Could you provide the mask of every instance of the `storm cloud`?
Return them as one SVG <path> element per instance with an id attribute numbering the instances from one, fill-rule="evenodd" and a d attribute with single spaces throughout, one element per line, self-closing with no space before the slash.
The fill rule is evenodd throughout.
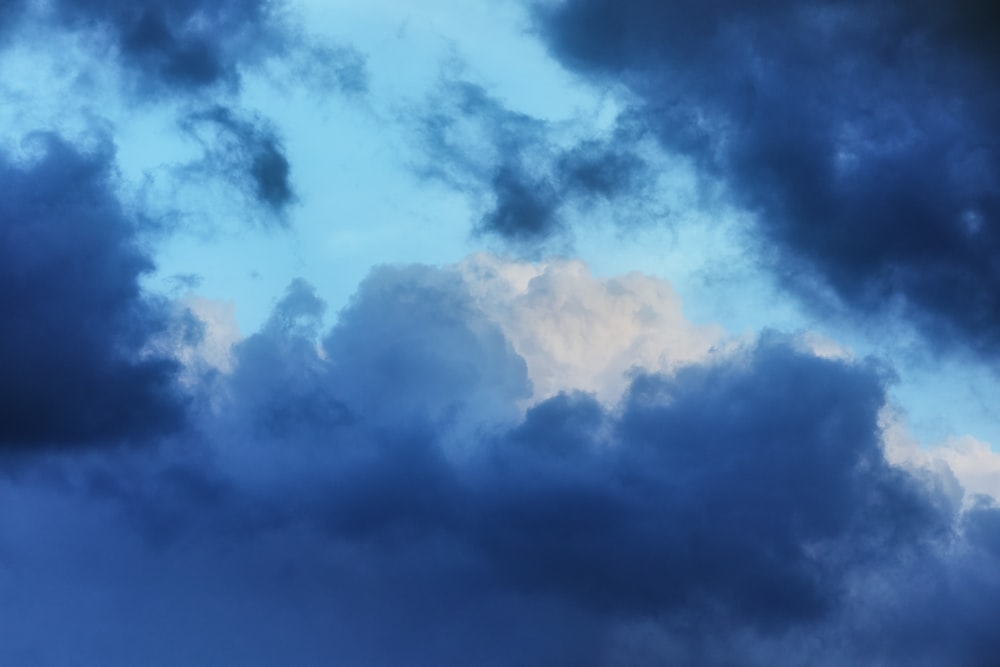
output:
<path id="1" fill-rule="evenodd" d="M 596 82 L 624 84 L 636 99 L 634 111 L 667 149 L 689 156 L 707 181 L 719 181 L 736 204 L 753 213 L 756 223 L 747 240 L 790 289 L 808 297 L 809 303 L 845 304 L 864 316 L 901 309 L 933 343 L 995 354 L 1000 348 L 1000 286 L 996 264 L 1000 202 L 997 74 L 1000 13 L 981 2 L 817 2 L 709 3 L 589 0 L 535 4 L 536 27 L 554 55 L 564 64 Z"/>
<path id="2" fill-rule="evenodd" d="M 0 201 L 0 298 L 4 324 L 0 331 L 0 394 L 4 415 L 0 423 L 0 444 L 5 448 L 52 443 L 70 445 L 106 438 L 139 438 L 178 428 L 183 418 L 183 403 L 173 381 L 179 365 L 170 357 L 155 354 L 146 348 L 168 328 L 169 312 L 163 304 L 143 293 L 139 281 L 154 265 L 140 244 L 136 217 L 124 208 L 116 197 L 112 147 L 103 145 L 87 153 L 50 134 L 32 137 L 33 152 L 19 159 L 0 156 L 0 179 L 5 185 Z"/>
<path id="3" fill-rule="evenodd" d="M 985 499 L 962 511 L 952 483 L 927 471 L 908 471 L 885 462 L 878 419 L 891 373 L 875 362 L 819 358 L 795 340 L 775 333 L 670 373 L 636 373 L 618 404 L 602 403 L 589 394 L 566 392 L 518 408 L 531 389 L 524 363 L 454 270 L 414 266 L 377 269 L 329 332 L 322 332 L 323 304 L 307 284 L 294 282 L 265 327 L 235 347 L 233 372 L 204 379 L 215 401 L 201 404 L 195 429 L 174 447 L 65 461 L 65 474 L 19 475 L 1 485 L 12 503 L 30 501 L 54 526 L 77 522 L 100 537 L 71 580 L 43 589 L 46 541 L 22 523 L 8 521 L 2 545 L 8 599 L 23 600 L 28 619 L 8 620 L 22 630 L 3 656 L 59 656 L 64 649 L 110 661 L 234 660 L 263 665 L 282 655 L 355 665 L 518 664 L 576 665 L 661 664 L 665 656 L 691 664 L 795 664 L 805 654 L 819 664 L 882 660 L 892 664 L 985 665 L 996 646 L 987 630 L 995 608 L 998 510 Z M 64 585 L 82 605 L 113 572 L 112 585 L 103 589 L 100 623 L 129 623 L 130 635 L 101 641 L 67 627 L 66 642 L 45 645 L 31 623 Z M 72 529 L 56 541 L 82 539 Z M 861 621 L 878 616 L 877 630 Z"/>

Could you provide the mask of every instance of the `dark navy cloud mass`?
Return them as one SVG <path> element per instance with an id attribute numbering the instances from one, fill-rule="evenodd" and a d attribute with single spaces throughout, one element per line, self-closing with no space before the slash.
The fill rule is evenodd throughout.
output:
<path id="1" fill-rule="evenodd" d="M 762 258 L 792 290 L 813 297 L 827 293 L 866 316 L 899 307 L 932 341 L 944 348 L 954 344 L 993 356 L 1000 347 L 1000 276 L 995 258 L 1000 250 L 1000 174 L 998 70 L 1000 11 L 984 2 L 727 2 L 570 0 L 536 5 L 537 28 L 557 59 L 592 80 L 625 85 L 637 98 L 635 111 L 668 149 L 689 155 L 706 178 L 719 180 L 737 203 L 756 214 L 755 241 Z"/>
<path id="2" fill-rule="evenodd" d="M 0 231 L 0 300 L 3 324 L 0 330 L 0 391 L 0 449 L 50 444 L 73 445 L 106 438 L 138 438 L 179 428 L 183 418 L 183 402 L 173 383 L 179 366 L 172 357 L 145 352 L 148 345 L 168 328 L 168 310 L 164 304 L 143 294 L 138 279 L 154 267 L 140 243 L 138 221 L 116 198 L 112 148 L 106 145 L 87 153 L 52 135 L 37 135 L 31 139 L 32 155 L 21 159 L 0 155 Z"/>
<path id="3" fill-rule="evenodd" d="M 195 430 L 166 448 L 67 459 L 2 482 L 11 512 L 26 501 L 46 524 L 88 526 L 45 537 L 5 513 L 0 541 L 5 626 L 18 632 L 0 644 L 0 657 L 52 663 L 69 656 L 100 664 L 268 664 L 291 657 L 303 664 L 390 665 L 633 665 L 801 664 L 804 654 L 815 664 L 987 665 L 998 648 L 989 629 L 998 605 L 999 510 L 985 502 L 962 514 L 947 479 L 890 466 L 883 457 L 878 418 L 889 374 L 875 363 L 820 359 L 782 335 L 768 333 L 741 349 L 669 375 L 637 374 L 619 406 L 609 407 L 584 394 L 560 394 L 520 412 L 516 404 L 530 390 L 524 364 L 497 327 L 479 311 L 457 273 L 425 267 L 388 267 L 373 271 L 333 329 L 321 334 L 322 303 L 302 281 L 293 284 L 264 328 L 238 345 L 233 373 L 206 377 L 193 388 Z M 71 576 L 46 570 L 51 545 L 86 547 Z M 67 621 L 101 591 L 85 627 Z"/>

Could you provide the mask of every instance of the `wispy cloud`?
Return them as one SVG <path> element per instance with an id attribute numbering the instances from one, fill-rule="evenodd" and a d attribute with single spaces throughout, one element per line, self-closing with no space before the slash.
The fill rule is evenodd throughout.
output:
<path id="1" fill-rule="evenodd" d="M 509 109 L 480 86 L 465 81 L 446 79 L 420 115 L 417 127 L 423 150 L 415 165 L 420 174 L 442 181 L 480 200 L 482 212 L 475 224 L 476 233 L 496 236 L 527 253 L 552 241 L 567 241 L 571 235 L 569 220 L 577 210 L 608 204 L 612 219 L 627 220 L 635 205 L 647 204 L 654 178 L 641 144 L 642 136 L 623 117 L 614 128 L 582 138 L 573 138 L 566 128 Z"/>

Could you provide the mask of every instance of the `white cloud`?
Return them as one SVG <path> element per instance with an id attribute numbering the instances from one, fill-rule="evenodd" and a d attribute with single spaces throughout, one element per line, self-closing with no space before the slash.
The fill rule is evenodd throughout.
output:
<path id="1" fill-rule="evenodd" d="M 696 324 L 685 317 L 680 298 L 668 282 L 636 272 L 609 278 L 595 278 L 586 263 L 580 260 L 554 259 L 538 262 L 515 261 L 487 254 L 474 254 L 457 266 L 479 308 L 499 327 L 525 361 L 533 387 L 532 403 L 565 391 L 580 390 L 593 393 L 605 404 L 614 404 L 628 386 L 631 369 L 670 373 L 683 364 L 703 362 L 711 357 L 737 350 L 746 337 L 728 336 L 720 326 Z M 883 437 L 887 459 L 894 464 L 925 473 L 928 483 L 944 485 L 956 503 L 970 503 L 977 493 L 1000 500 L 1000 456 L 986 443 L 965 434 L 927 448 L 909 433 L 903 412 L 889 407 L 882 414 Z M 855 358 L 853 351 L 832 339 L 808 330 L 794 336 L 803 350 L 824 358 L 850 361 Z"/>
<path id="2" fill-rule="evenodd" d="M 616 402 L 628 385 L 628 372 L 635 367 L 654 372 L 669 372 L 683 364 L 703 360 L 728 341 L 720 326 L 695 324 L 684 317 L 681 300 L 668 282 L 638 272 L 610 278 L 594 278 L 586 264 L 579 260 L 555 259 L 534 263 L 508 260 L 485 254 L 475 254 L 464 260 L 458 267 L 480 308 L 499 325 L 518 353 L 525 359 L 534 389 L 533 401 L 541 400 L 565 390 L 580 390 L 593 393 L 604 402 Z"/>
<path id="3" fill-rule="evenodd" d="M 964 489 L 964 504 L 972 504 L 975 495 L 986 495 L 1000 502 L 1000 455 L 987 444 L 969 435 L 955 436 L 933 446 L 925 447 L 908 432 L 902 414 L 896 410 L 889 408 L 883 410 L 881 418 L 886 457 L 891 463 L 913 469 L 923 469 L 939 474 L 952 475 Z"/>
<path id="4" fill-rule="evenodd" d="M 234 302 L 216 300 L 191 295 L 181 300 L 180 306 L 186 309 L 198 320 L 202 327 L 200 338 L 193 343 L 181 343 L 176 352 L 176 356 L 190 372 L 206 367 L 227 373 L 233 369 L 232 349 L 234 344 L 240 341 L 242 337 L 236 319 Z"/>
<path id="5" fill-rule="evenodd" d="M 988 444 L 966 435 L 949 439 L 943 444 L 931 449 L 929 453 L 946 463 L 963 484 L 967 494 L 984 494 L 1000 501 L 1000 455 L 993 451 Z"/>

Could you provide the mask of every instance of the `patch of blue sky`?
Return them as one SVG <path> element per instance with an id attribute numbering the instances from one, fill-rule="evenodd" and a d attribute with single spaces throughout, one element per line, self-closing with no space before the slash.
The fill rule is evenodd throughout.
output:
<path id="1" fill-rule="evenodd" d="M 113 126 L 121 172 L 130 195 L 158 198 L 161 210 L 173 209 L 180 221 L 179 232 L 162 238 L 156 248 L 157 273 L 148 280 L 149 288 L 175 294 L 195 283 L 201 296 L 235 303 L 237 321 L 244 336 L 258 329 L 292 278 L 305 277 L 329 304 L 328 325 L 374 265 L 397 263 L 449 264 L 476 250 L 501 248 L 469 233 L 479 213 L 476 200 L 439 183 L 421 180 L 410 167 L 417 148 L 409 118 L 446 75 L 476 82 L 511 110 L 566 127 L 582 121 L 591 129 L 609 129 L 620 107 L 616 91 L 590 88 L 557 65 L 528 30 L 524 12 L 515 2 L 460 3 L 440 0 L 404 7 L 391 0 L 303 1 L 309 31 L 357 49 L 367 57 L 368 92 L 347 97 L 286 85 L 265 74 L 247 75 L 238 106 L 274 122 L 289 159 L 298 203 L 289 210 L 286 228 L 250 220 L 237 195 L 222 184 L 173 182 L 170 170 L 198 158 L 198 145 L 177 130 L 177 108 L 123 104 L 118 82 L 73 35 L 63 34 L 58 48 L 37 46 L 27 35 L 0 57 L 0 86 L 6 99 L 16 101 L 0 109 L 8 145 L 39 127 L 57 127 L 73 139 L 87 138 L 104 124 Z M 908 353 L 906 345 L 879 341 L 879 334 L 817 319 L 790 300 L 748 256 L 737 238 L 738 212 L 721 208 L 706 210 L 693 194 L 695 176 L 687 165 L 663 157 L 657 204 L 644 210 L 639 224 L 616 225 L 612 210 L 571 211 L 594 224 L 576 225 L 572 251 L 600 277 L 637 271 L 669 280 L 682 298 L 687 316 L 698 322 L 716 322 L 734 334 L 770 328 L 817 331 L 858 353 L 884 355 L 901 374 L 891 398 L 907 413 L 913 434 L 926 445 L 966 433 L 986 442 L 1000 443 L 1000 424 L 990 399 L 1000 388 L 993 371 L 955 360 L 941 362 Z"/>
<path id="2" fill-rule="evenodd" d="M 582 114 L 607 119 L 608 96 L 595 95 L 546 57 L 540 44 L 524 31 L 522 16 L 501 4 L 470 3 L 468 7 L 438 1 L 408 15 L 395 3 L 332 2 L 307 4 L 307 23 L 316 34 L 350 45 L 366 55 L 370 86 L 367 94 L 350 100 L 291 87 L 276 96 L 275 83 L 266 76 L 248 76 L 241 102 L 276 123 L 292 166 L 292 178 L 299 201 L 290 211 L 290 229 L 255 232 L 234 230 L 212 237 L 181 235 L 167 242 L 158 257 L 163 276 L 200 274 L 199 292 L 212 298 L 224 294 L 237 302 L 237 316 L 242 332 L 255 331 L 288 282 L 296 275 L 312 282 L 335 314 L 373 265 L 389 263 L 449 264 L 484 246 L 469 233 L 477 213 L 475 201 L 444 186 L 417 178 L 410 164 L 416 141 L 407 115 L 415 112 L 445 75 L 460 75 L 482 83 L 511 109 L 545 120 L 568 121 Z"/>

